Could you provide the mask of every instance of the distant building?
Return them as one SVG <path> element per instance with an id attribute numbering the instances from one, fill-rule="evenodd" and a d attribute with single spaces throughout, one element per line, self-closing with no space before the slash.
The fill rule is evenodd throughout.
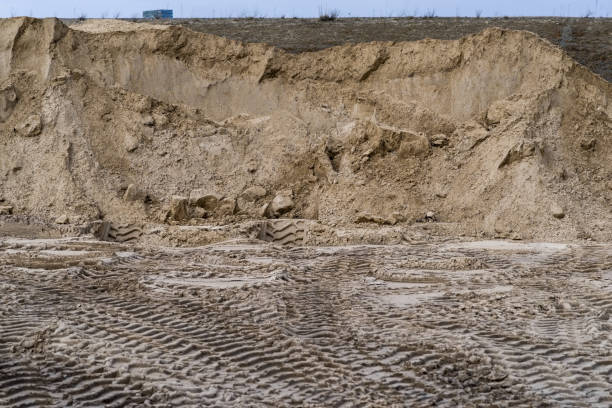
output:
<path id="1" fill-rule="evenodd" d="M 172 19 L 173 17 L 173 10 L 164 9 L 160 9 L 158 10 L 153 10 L 143 11 L 143 18 L 148 19 Z"/>

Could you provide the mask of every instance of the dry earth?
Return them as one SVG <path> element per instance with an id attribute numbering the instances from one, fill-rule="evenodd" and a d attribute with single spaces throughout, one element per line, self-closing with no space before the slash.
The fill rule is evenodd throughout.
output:
<path id="1" fill-rule="evenodd" d="M 0 171 L 2 212 L 82 225 L 101 219 L 119 223 L 237 223 L 254 219 L 283 217 L 315 220 L 327 225 L 387 224 L 408 226 L 432 211 L 438 220 L 453 224 L 457 234 L 526 239 L 612 239 L 611 83 L 597 76 L 556 47 L 532 33 L 491 28 L 480 33 L 453 41 L 379 42 L 335 47 L 312 53 L 291 54 L 264 44 L 246 44 L 173 26 L 156 26 L 109 20 L 89 21 L 68 28 L 58 20 L 21 19 L 2 20 L 0 29 L 6 33 L 3 44 Z"/>
<path id="2" fill-rule="evenodd" d="M 494 18 L 407 18 L 342 18 L 335 21 L 322 22 L 317 19 L 290 18 L 280 19 L 243 18 L 239 19 L 184 19 L 162 20 L 155 23 L 180 25 L 190 29 L 246 42 L 258 42 L 270 44 L 291 52 L 315 51 L 349 43 L 359 43 L 375 41 L 415 41 L 427 38 L 446 40 L 454 40 L 493 27 L 515 30 L 523 30 L 535 33 L 560 47 L 576 60 L 609 81 L 612 81 L 612 18 L 565 18 L 547 17 L 535 18 L 531 17 L 511 18 L 506 17 Z M 65 20 L 69 24 L 73 24 L 76 20 Z"/>
<path id="3" fill-rule="evenodd" d="M 612 246 L 604 245 L 531 244 L 502 241 L 432 243 L 395 246 L 297 247 L 293 249 L 243 240 L 187 249 L 131 246 L 82 239 L 30 240 L 7 238 L 0 241 L 0 405 L 13 407 L 74 406 L 195 406 L 356 406 L 609 407 L 612 403 Z"/>
<path id="4" fill-rule="evenodd" d="M 290 53 L 267 44 L 248 44 L 171 25 L 97 19 L 66 25 L 57 19 L 0 20 L 0 406 L 442 406 L 609 407 L 612 393 L 612 84 L 534 33 L 493 28 L 455 40 L 390 41 L 337 46 L 313 52 Z M 609 19 L 584 22 L 593 36 L 607 30 Z M 609 53 L 603 54 L 603 76 L 609 71 Z M 246 21 L 245 30 L 265 23 Z"/>

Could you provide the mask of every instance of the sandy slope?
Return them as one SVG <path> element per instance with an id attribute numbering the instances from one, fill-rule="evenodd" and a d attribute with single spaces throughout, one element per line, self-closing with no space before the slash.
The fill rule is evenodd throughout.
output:
<path id="1" fill-rule="evenodd" d="M 530 33 L 493 29 L 459 40 L 359 44 L 294 55 L 262 44 L 244 44 L 178 27 L 159 29 L 124 22 L 92 21 L 74 31 L 55 19 L 39 20 L 23 18 L 0 21 L 2 36 L 0 59 L 1 103 L 0 196 L 13 213 L 53 218 L 65 214 L 71 221 L 84 223 L 101 217 L 113 221 L 164 222 L 174 194 L 187 197 L 196 189 L 217 199 L 211 208 L 188 207 L 185 214 L 169 214 L 184 224 L 188 218 L 231 221 L 271 216 L 318 219 L 323 223 L 348 225 L 354 222 L 409 223 L 433 210 L 439 220 L 457 224 L 457 231 L 472 235 L 559 239 L 583 238 L 610 239 L 612 198 L 611 85 L 575 62 L 559 49 Z M 289 202 L 280 211 L 271 211 L 268 205 L 278 193 Z M 126 200 L 125 191 L 131 183 L 138 192 Z M 256 196 L 244 191 L 252 186 L 262 187 Z"/>

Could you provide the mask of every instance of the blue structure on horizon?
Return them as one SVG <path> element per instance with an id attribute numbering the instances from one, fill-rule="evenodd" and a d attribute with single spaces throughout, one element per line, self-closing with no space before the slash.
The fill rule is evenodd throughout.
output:
<path id="1" fill-rule="evenodd" d="M 143 18 L 148 19 L 172 19 L 173 17 L 173 10 L 169 9 L 160 9 L 158 10 L 153 10 L 143 11 Z"/>

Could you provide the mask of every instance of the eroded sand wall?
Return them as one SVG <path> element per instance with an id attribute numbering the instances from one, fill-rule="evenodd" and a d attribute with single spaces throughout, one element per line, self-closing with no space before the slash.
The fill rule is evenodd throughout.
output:
<path id="1" fill-rule="evenodd" d="M 399 223 L 412 221 L 433 210 L 440 221 L 456 223 L 465 234 L 563 238 L 584 236 L 609 237 L 612 166 L 610 84 L 582 67 L 557 48 L 531 33 L 493 29 L 455 41 L 426 40 L 408 43 L 373 43 L 342 46 L 317 52 L 292 55 L 262 44 L 245 44 L 176 27 L 167 28 L 118 22 L 91 22 L 71 30 L 56 20 L 21 19 L 2 20 L 3 42 L 0 53 L 0 75 L 4 107 L 0 156 L 1 196 L 16 212 L 52 217 L 69 213 L 73 218 L 163 221 L 173 195 L 186 196 L 197 188 L 227 200 L 229 211 L 194 214 L 227 221 L 270 215 L 263 210 L 277 194 L 292 196 L 292 205 L 283 216 L 337 223 L 368 222 Z M 145 200 L 124 200 L 128 185 L 137 185 Z M 243 199 L 246 189 L 261 186 L 264 195 Z"/>

